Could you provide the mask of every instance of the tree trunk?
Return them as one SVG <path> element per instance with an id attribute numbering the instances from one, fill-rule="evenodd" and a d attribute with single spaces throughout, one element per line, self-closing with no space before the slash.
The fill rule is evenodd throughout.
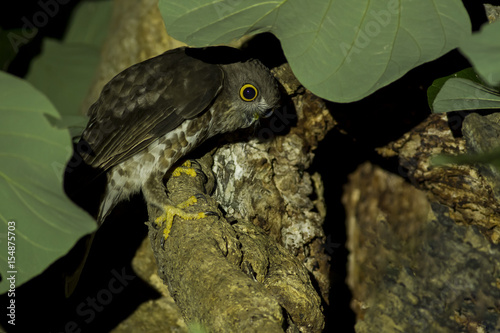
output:
<path id="1" fill-rule="evenodd" d="M 349 260 L 348 283 L 353 293 L 352 307 L 357 315 L 356 332 L 496 332 L 500 330 L 500 280 L 498 274 L 500 267 L 499 232 L 500 208 L 491 175 L 474 166 L 458 165 L 435 167 L 430 164 L 431 156 L 444 153 L 449 154 L 463 153 L 478 145 L 487 128 L 478 126 L 467 117 L 462 129 L 464 137 L 454 137 L 450 127 L 459 127 L 462 123 L 461 115 L 454 114 L 449 120 L 446 115 L 432 115 L 424 122 L 395 142 L 378 150 L 385 156 L 398 156 L 401 164 L 400 175 L 391 174 L 368 163 L 359 167 L 346 186 L 343 201 L 347 212 Z"/>

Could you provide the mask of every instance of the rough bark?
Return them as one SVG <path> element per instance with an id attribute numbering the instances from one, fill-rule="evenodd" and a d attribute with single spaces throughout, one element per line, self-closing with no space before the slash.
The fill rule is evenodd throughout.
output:
<path id="1" fill-rule="evenodd" d="M 298 329 L 304 332 L 319 332 L 324 324 L 320 308 L 320 300 L 310 283 L 307 271 L 300 263 L 259 228 L 245 221 L 227 221 L 218 209 L 217 201 L 207 196 L 191 209 L 195 211 L 217 211 L 220 216 L 207 218 L 202 220 L 188 220 L 176 219 L 170 235 L 163 247 L 161 246 L 162 230 L 150 225 L 149 235 L 158 266 L 159 275 L 168 286 L 170 292 L 188 322 L 195 322 L 212 332 L 282 332 L 285 326 L 290 333 Z M 167 186 L 171 200 L 176 204 L 181 203 L 191 196 L 211 191 L 206 187 L 204 176 L 193 177 L 184 174 L 169 179 Z M 210 165 L 210 154 L 198 162 L 207 170 Z M 206 172 L 210 183 L 210 172 Z"/>
<path id="2" fill-rule="evenodd" d="M 459 224 L 470 225 L 476 225 L 483 234 L 496 245 L 500 240 L 500 202 L 494 197 L 494 186 L 477 166 L 461 165 L 449 165 L 442 167 L 431 166 L 431 158 L 438 154 L 447 154 L 454 155 L 466 153 L 468 145 L 464 137 L 455 137 L 451 130 L 447 115 L 431 115 L 428 119 L 398 140 L 379 150 L 382 155 L 389 156 L 399 156 L 402 174 L 415 186 L 423 190 L 431 202 L 437 202 L 450 208 L 450 217 Z M 455 114 L 451 120 L 452 126 L 462 125 L 462 117 Z M 480 133 L 480 129 L 475 132 Z"/>
<path id="3" fill-rule="evenodd" d="M 168 286 L 171 294 L 188 322 L 198 322 L 209 331 L 220 332 L 240 331 L 245 332 L 258 331 L 281 332 L 284 319 L 278 302 L 268 294 L 263 286 L 249 278 L 238 268 L 242 258 L 241 247 L 236 234 L 224 218 L 210 217 L 202 220 L 184 220 L 176 219 L 171 233 L 164 246 L 160 245 L 163 237 L 162 229 L 158 230 L 151 222 L 149 235 L 158 266 L 159 275 Z M 173 204 L 178 204 L 197 194 L 206 193 L 203 182 L 204 178 L 183 175 L 169 179 L 167 186 Z M 207 196 L 204 203 L 195 206 L 194 210 L 217 211 L 217 203 Z M 156 214 L 152 213 L 149 218 L 154 221 Z"/>
<path id="4" fill-rule="evenodd" d="M 398 156 L 401 166 L 400 175 L 391 174 L 368 163 L 362 166 L 351 176 L 342 199 L 347 211 L 349 262 L 348 282 L 353 294 L 352 307 L 357 315 L 356 332 L 497 332 L 500 328 L 500 281 L 498 277 L 500 252 L 498 248 L 498 204 L 491 184 L 476 166 L 456 165 L 436 167 L 430 165 L 430 156 L 441 153 L 464 153 L 471 142 L 453 135 L 450 126 L 462 125 L 462 118 L 454 114 L 449 122 L 446 115 L 431 115 L 427 120 L 398 140 L 379 150 L 385 156 Z M 470 137 L 470 133 L 464 133 L 465 138 Z"/>

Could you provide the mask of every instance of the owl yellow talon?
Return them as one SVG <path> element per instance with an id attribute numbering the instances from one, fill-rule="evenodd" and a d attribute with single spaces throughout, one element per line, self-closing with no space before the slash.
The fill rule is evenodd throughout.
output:
<path id="1" fill-rule="evenodd" d="M 184 173 L 193 177 L 195 177 L 198 175 L 193 167 L 192 169 L 191 162 L 188 160 L 181 165 L 183 166 L 178 167 L 172 172 L 172 176 L 177 177 Z"/>
<path id="2" fill-rule="evenodd" d="M 182 203 L 181 203 L 175 206 L 178 208 L 183 209 L 188 207 L 192 205 L 197 203 L 198 201 L 198 200 L 195 196 L 191 196 L 191 197 Z"/>
<path id="3" fill-rule="evenodd" d="M 208 216 L 204 212 L 192 213 L 188 213 L 182 210 L 196 203 L 198 200 L 194 195 L 186 201 L 175 206 L 169 205 L 164 205 L 164 213 L 155 219 L 155 223 L 159 226 L 165 223 L 165 227 L 163 232 L 164 236 L 162 243 L 168 238 L 173 222 L 174 217 L 178 216 L 185 220 L 202 219 Z"/>

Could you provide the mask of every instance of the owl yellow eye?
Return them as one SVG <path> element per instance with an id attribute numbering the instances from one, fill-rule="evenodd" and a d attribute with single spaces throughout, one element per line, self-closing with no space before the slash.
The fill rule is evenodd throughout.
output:
<path id="1" fill-rule="evenodd" d="M 248 102 L 255 100 L 257 98 L 258 94 L 257 88 L 251 84 L 246 84 L 242 86 L 240 90 L 240 98 L 245 101 Z"/>

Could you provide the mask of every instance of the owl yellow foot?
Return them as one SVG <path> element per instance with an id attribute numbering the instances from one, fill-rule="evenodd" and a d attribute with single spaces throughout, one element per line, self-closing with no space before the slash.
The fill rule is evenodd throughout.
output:
<path id="1" fill-rule="evenodd" d="M 172 172 L 172 176 L 177 177 L 184 173 L 193 177 L 196 177 L 197 175 L 195 168 L 192 167 L 191 162 L 192 161 L 188 160 L 181 165 L 183 166 L 178 167 Z"/>
<path id="2" fill-rule="evenodd" d="M 155 223 L 159 226 L 165 223 L 165 227 L 163 233 L 164 238 L 162 241 L 162 245 L 169 235 L 173 222 L 174 217 L 178 216 L 185 220 L 202 219 L 209 215 L 213 215 L 212 212 L 208 212 L 188 213 L 182 210 L 196 203 L 198 200 L 194 195 L 186 201 L 175 206 L 169 205 L 164 205 L 164 213 L 155 220 Z"/>

